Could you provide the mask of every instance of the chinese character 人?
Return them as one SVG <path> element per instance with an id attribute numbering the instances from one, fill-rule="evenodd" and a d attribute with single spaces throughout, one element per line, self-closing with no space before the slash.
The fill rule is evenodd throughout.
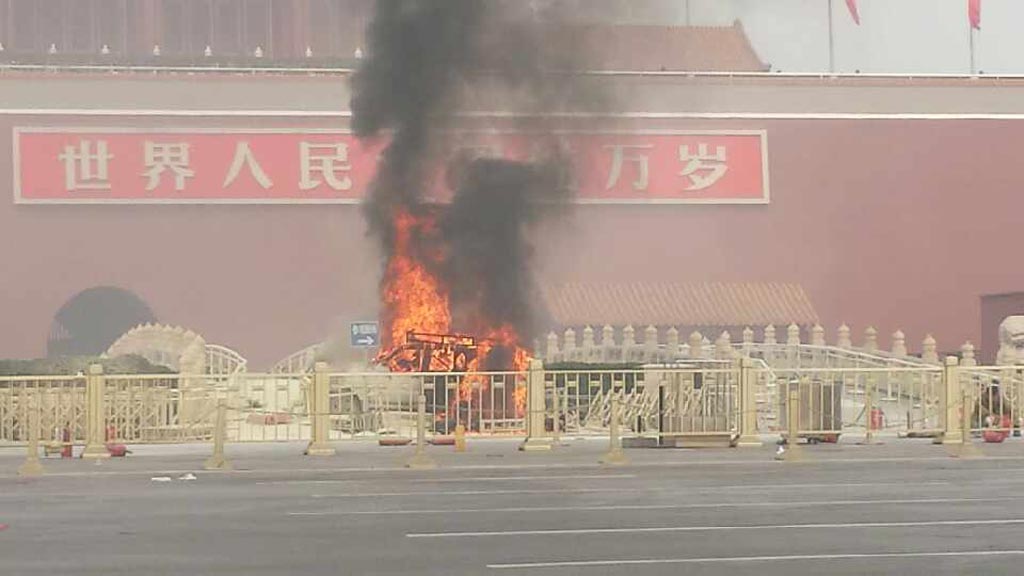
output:
<path id="1" fill-rule="evenodd" d="M 234 157 L 223 184 L 223 188 L 226 188 L 236 180 L 242 170 L 243 166 L 247 166 L 250 174 L 263 189 L 268 189 L 274 184 L 256 160 L 248 142 L 243 140 L 237 144 Z"/>

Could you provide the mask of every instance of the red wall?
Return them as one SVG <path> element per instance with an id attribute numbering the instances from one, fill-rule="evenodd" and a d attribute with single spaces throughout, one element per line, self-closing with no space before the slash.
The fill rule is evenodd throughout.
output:
<path id="1" fill-rule="evenodd" d="M 928 332 L 935 334 L 941 351 L 955 350 L 965 339 L 980 340 L 979 296 L 1024 290 L 1024 267 L 1017 266 L 1017 224 L 1024 209 L 1018 155 L 1024 148 L 1024 123 L 1011 120 L 648 120 L 636 128 L 767 129 L 772 203 L 759 206 L 639 205 L 579 206 L 572 215 L 549 222 L 537 235 L 540 272 L 546 281 L 785 281 L 804 285 L 833 339 L 835 327 L 844 320 L 859 334 L 868 324 L 878 327 L 885 347 L 892 330 L 903 329 L 913 350 Z M 74 293 L 94 285 L 117 285 L 137 292 L 163 321 L 192 327 L 213 342 L 231 345 L 261 368 L 326 335 L 334 318 L 361 319 L 374 313 L 378 259 L 355 206 L 14 206 L 11 193 L 10 138 L 0 139 L 0 214 L 2 277 L 0 357 L 42 355 L 52 315 Z M 30 118 L 0 117 L 0 131 L 8 133 L 13 125 L 179 125 L 181 120 L 137 119 Z M 329 126 L 326 121 L 264 118 L 196 121 L 196 126 Z"/>

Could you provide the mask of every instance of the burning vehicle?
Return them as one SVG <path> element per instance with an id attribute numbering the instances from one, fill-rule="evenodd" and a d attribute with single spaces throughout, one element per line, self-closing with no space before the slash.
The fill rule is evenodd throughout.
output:
<path id="1" fill-rule="evenodd" d="M 363 210 L 371 237 L 377 240 L 383 258 L 380 294 L 381 350 L 375 363 L 391 372 L 416 377 L 432 411 L 443 421 L 442 432 L 461 422 L 471 430 L 524 416 L 526 406 L 524 374 L 530 358 L 526 343 L 535 334 L 537 293 L 531 267 L 533 250 L 530 240 L 538 223 L 568 207 L 572 194 L 570 164 L 563 143 L 549 122 L 537 120 L 557 108 L 585 109 L 601 102 L 593 86 L 581 87 L 575 74 L 575 50 L 558 30 L 559 15 L 554 7 L 544 9 L 543 17 L 517 0 L 396 0 L 378 3 L 368 31 L 365 55 L 352 79 L 352 125 L 355 135 L 367 144 L 384 140 L 384 151 Z M 494 98 L 505 111 L 505 126 L 530 134 L 528 149 L 516 154 L 479 154 L 482 131 L 456 129 L 474 105 Z"/>

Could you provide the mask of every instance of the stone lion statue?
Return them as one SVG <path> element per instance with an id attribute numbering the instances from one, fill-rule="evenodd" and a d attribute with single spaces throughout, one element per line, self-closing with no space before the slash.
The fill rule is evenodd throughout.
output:
<path id="1" fill-rule="evenodd" d="M 1024 315 L 1013 315 L 1005 318 L 999 326 L 999 338 L 1000 346 L 997 355 L 997 364 L 1002 365 L 1024 364 Z"/>

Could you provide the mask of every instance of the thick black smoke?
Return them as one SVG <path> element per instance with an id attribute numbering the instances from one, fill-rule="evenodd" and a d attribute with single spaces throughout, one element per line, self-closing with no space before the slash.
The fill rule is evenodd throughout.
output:
<path id="1" fill-rule="evenodd" d="M 371 231 L 380 237 L 387 251 L 391 244 L 391 217 L 396 208 L 403 208 L 416 213 L 420 208 L 432 136 L 445 125 L 457 106 L 458 88 L 468 73 L 480 68 L 475 56 L 478 52 L 478 34 L 485 12 L 485 4 L 479 0 L 378 0 L 368 32 L 367 56 L 353 79 L 352 111 L 354 133 L 361 138 L 377 136 L 384 130 L 392 130 L 391 140 L 378 171 L 366 209 Z"/>
<path id="2" fill-rule="evenodd" d="M 529 236 L 533 224 L 558 208 L 552 198 L 562 198 L 569 193 L 563 165 L 558 162 L 528 163 L 497 159 L 479 159 L 469 163 L 460 175 L 454 200 L 444 211 L 440 231 L 448 247 L 443 272 L 445 278 L 451 278 L 450 293 L 456 323 L 474 331 L 496 324 L 512 326 L 524 338 L 533 334 L 534 308 L 537 292 L 530 266 L 533 249 Z M 498 355 L 489 359 L 494 365 L 486 367 L 497 369 L 507 366 Z"/>
<path id="3" fill-rule="evenodd" d="M 389 130 L 391 139 L 365 207 L 370 228 L 388 255 L 393 244 L 393 214 L 435 212 L 439 227 L 435 235 L 417 237 L 420 244 L 441 242 L 444 255 L 440 263 L 424 255 L 423 261 L 447 285 L 456 329 L 476 333 L 488 328 L 510 326 L 525 339 L 533 336 L 534 285 L 530 264 L 532 250 L 529 240 L 531 225 L 553 212 L 567 194 L 568 168 L 551 134 L 544 135 L 539 114 L 581 99 L 571 71 L 576 56 L 562 48 L 552 25 L 522 10 L 528 3 L 517 0 L 379 0 L 369 30 L 367 56 L 354 77 L 352 106 L 354 130 L 359 137 L 373 137 Z M 455 191 L 452 204 L 431 206 L 424 199 L 429 168 L 447 160 L 443 155 L 455 119 L 469 107 L 468 102 L 486 100 L 490 110 L 515 113 L 524 120 L 516 126 L 534 132 L 541 159 L 533 163 L 487 158 L 462 160 L 449 167 L 449 181 Z M 584 100 L 594 102 L 592 92 Z"/>

